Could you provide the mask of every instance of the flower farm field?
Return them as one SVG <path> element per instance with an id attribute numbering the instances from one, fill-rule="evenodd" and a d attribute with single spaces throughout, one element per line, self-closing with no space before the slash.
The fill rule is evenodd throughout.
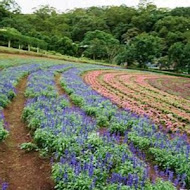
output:
<path id="1" fill-rule="evenodd" d="M 73 63 L 41 58 L 35 58 L 24 56 L 10 56 L 0 55 L 0 179 L 0 188 L 4 190 L 49 190 L 53 189 L 64 190 L 161 190 L 190 189 L 190 79 L 138 71 L 96 65 Z"/>

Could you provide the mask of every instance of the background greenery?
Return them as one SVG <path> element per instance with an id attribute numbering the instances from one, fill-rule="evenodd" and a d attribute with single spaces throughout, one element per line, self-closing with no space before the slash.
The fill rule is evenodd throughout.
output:
<path id="1" fill-rule="evenodd" d="M 137 8 L 124 6 L 124 5 L 118 7 L 114 6 L 110 7 L 93 7 L 85 9 L 77 9 L 62 13 L 58 12 L 55 8 L 48 6 L 43 6 L 36 8 L 32 14 L 23 14 L 20 10 L 19 5 L 13 0 L 2 0 L 0 4 L 0 45 L 9 46 L 19 48 L 39 51 L 40 48 L 66 55 L 78 57 L 85 57 L 93 59 L 102 60 L 106 61 L 110 63 L 124 64 L 129 66 L 145 68 L 148 64 L 157 66 L 161 69 L 168 70 L 174 70 L 178 72 L 190 72 L 190 7 L 184 8 L 176 8 L 172 10 L 168 9 L 158 8 L 152 4 L 142 4 Z"/>

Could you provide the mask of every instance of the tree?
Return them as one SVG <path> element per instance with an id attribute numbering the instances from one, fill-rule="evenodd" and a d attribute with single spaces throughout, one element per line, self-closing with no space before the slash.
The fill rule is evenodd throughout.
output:
<path id="1" fill-rule="evenodd" d="M 122 35 L 123 40 L 125 43 L 129 43 L 131 39 L 132 39 L 138 35 L 139 35 L 139 29 L 135 27 L 134 28 L 130 28 L 126 33 Z"/>
<path id="2" fill-rule="evenodd" d="M 164 57 L 160 57 L 158 60 L 159 66 L 160 69 L 164 69 L 162 68 L 166 69 L 170 69 L 171 65 L 171 61 L 170 63 L 169 58 L 168 56 L 162 56 Z"/>
<path id="3" fill-rule="evenodd" d="M 13 28 L 2 28 L 0 31 L 0 36 L 6 40 L 7 40 L 9 49 L 11 46 L 11 41 L 14 40 L 20 40 L 18 39 L 22 36 L 20 32 Z"/>
<path id="4" fill-rule="evenodd" d="M 190 20 L 188 18 L 175 16 L 167 16 L 162 19 L 161 19 L 156 23 L 154 27 L 156 32 L 157 31 L 160 35 L 164 27 L 165 30 L 166 28 L 168 32 L 174 32 L 178 31 L 183 33 L 184 32 L 188 30 L 189 28 L 190 30 Z M 167 33 L 164 34 L 167 35 Z M 164 35 L 163 37 L 165 37 Z"/>
<path id="5" fill-rule="evenodd" d="M 173 64 L 173 68 L 178 71 L 188 71 L 186 72 L 190 73 L 190 53 L 189 55 L 190 49 L 190 43 L 185 44 L 180 42 L 178 42 L 174 44 L 169 48 L 169 58 L 172 64 Z"/>
<path id="6" fill-rule="evenodd" d="M 57 11 L 56 8 L 52 7 L 48 5 L 42 5 L 38 8 L 34 8 L 35 11 L 34 12 L 35 15 L 42 19 L 46 19 L 52 16 L 53 16 L 57 15 Z"/>
<path id="7" fill-rule="evenodd" d="M 129 65 L 135 63 L 134 66 L 144 67 L 147 62 L 158 60 L 162 67 L 168 68 L 172 65 L 176 67 L 180 66 L 179 71 L 187 71 L 189 61 L 188 46 L 190 42 L 190 7 L 179 7 L 172 10 L 164 8 L 159 8 L 145 0 L 141 1 L 143 4 L 136 8 L 123 5 L 121 6 L 101 7 L 79 8 L 66 12 L 60 13 L 53 7 L 46 5 L 37 7 L 32 14 L 22 14 L 16 0 L 0 0 L 0 29 L 12 29 L 6 33 L 0 32 L 0 45 L 7 46 L 7 41 L 10 47 L 18 47 L 30 50 L 30 46 L 54 51 L 69 55 L 78 56 L 84 56 L 95 59 L 100 59 L 120 64 L 125 62 Z M 183 44 L 183 59 L 180 57 L 180 63 L 176 64 L 175 55 L 174 51 L 181 52 L 175 44 L 179 42 Z"/>
<path id="8" fill-rule="evenodd" d="M 177 16 L 190 17 L 190 7 L 178 7 L 172 10 L 171 11 L 171 15 L 173 16 Z"/>
<path id="9" fill-rule="evenodd" d="M 125 48 L 122 48 L 121 52 L 116 56 L 115 61 L 118 65 L 126 64 L 126 66 L 130 66 L 134 63 L 135 59 L 134 54 L 135 56 L 134 52 L 135 52 L 134 46 L 127 45 Z"/>
<path id="10" fill-rule="evenodd" d="M 64 37 L 60 39 L 57 43 L 57 51 L 61 53 L 61 54 L 72 55 L 70 56 L 76 55 L 78 47 L 77 46 L 71 39 L 67 37 Z"/>
<path id="11" fill-rule="evenodd" d="M 91 31 L 86 33 L 85 37 L 81 44 L 82 47 L 86 48 L 85 52 L 84 50 L 84 55 L 86 55 L 88 57 L 95 59 L 107 59 L 111 61 L 115 55 L 115 51 L 116 53 L 119 45 L 119 41 L 112 36 L 112 35 L 102 31 L 98 30 L 95 31 Z"/>
<path id="12" fill-rule="evenodd" d="M 17 3 L 15 0 L 3 0 L 0 2 L 0 6 L 3 6 L 5 10 L 12 11 L 10 12 L 16 13 L 20 13 L 21 12 L 21 8 Z"/>
<path id="13" fill-rule="evenodd" d="M 160 57 L 162 52 L 163 46 L 162 39 L 158 37 L 144 33 L 137 36 L 137 37 L 132 40 L 128 47 L 128 54 L 129 54 L 133 55 L 134 59 L 139 63 L 139 67 L 145 67 L 145 64 L 152 61 L 156 58 Z"/>
<path id="14" fill-rule="evenodd" d="M 184 56 L 185 54 L 184 59 L 185 68 L 187 69 L 188 74 L 190 74 L 190 43 L 187 43 L 185 46 L 184 51 Z"/>
<path id="15" fill-rule="evenodd" d="M 169 49 L 169 57 L 170 61 L 173 63 L 173 68 L 178 71 L 184 66 L 184 56 L 185 58 L 184 51 L 185 46 L 184 44 L 180 42 L 177 42 L 173 44 Z"/>

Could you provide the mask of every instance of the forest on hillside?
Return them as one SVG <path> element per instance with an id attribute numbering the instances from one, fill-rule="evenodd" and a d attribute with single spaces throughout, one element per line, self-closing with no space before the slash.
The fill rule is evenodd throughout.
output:
<path id="1" fill-rule="evenodd" d="M 27 49 L 28 45 L 35 47 L 62 54 L 78 57 L 86 57 L 98 60 L 103 60 L 110 63 L 125 64 L 129 66 L 134 66 L 144 68 L 149 64 L 157 66 L 161 69 L 170 70 L 174 70 L 178 72 L 186 72 L 190 73 L 190 7 L 179 7 L 174 9 L 158 8 L 153 4 L 143 4 L 136 7 L 129 7 L 124 5 L 120 6 L 102 7 L 92 7 L 84 9 L 80 8 L 64 12 L 59 12 L 53 7 L 46 5 L 35 8 L 33 14 L 23 14 L 18 4 L 13 0 L 2 0 L 0 3 L 0 45 Z"/>

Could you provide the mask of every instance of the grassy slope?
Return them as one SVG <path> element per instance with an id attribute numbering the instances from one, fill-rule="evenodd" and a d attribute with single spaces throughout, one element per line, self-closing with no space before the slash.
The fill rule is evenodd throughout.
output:
<path id="1" fill-rule="evenodd" d="M 100 65 L 113 66 L 117 66 L 113 64 L 110 64 L 99 61 L 98 62 L 96 61 L 85 58 L 78 58 L 65 55 L 53 55 L 47 52 L 45 53 L 47 54 L 32 52 L 31 50 L 30 52 L 22 50 L 11 48 L 4 47 L 0 46 L 0 53 L 7 54 L 15 54 L 31 56 L 47 58 L 55 59 L 60 60 L 73 62 L 84 63 L 95 64 Z"/>
<path id="2" fill-rule="evenodd" d="M 33 52 L 31 50 L 30 52 L 22 50 L 11 48 L 4 47 L 0 46 L 0 60 L 3 56 L 4 58 L 6 57 L 8 58 L 7 54 L 12 54 L 16 56 L 20 55 L 25 56 L 29 58 L 33 58 L 34 57 L 38 58 L 42 58 L 66 61 L 80 63 L 85 63 L 92 64 L 109 66 L 114 67 L 121 67 L 117 65 L 105 63 L 100 61 L 96 61 L 85 58 L 79 58 L 63 55 L 52 55 L 47 52 L 46 54 Z M 170 72 L 163 71 L 151 69 L 143 69 L 133 68 L 129 68 L 127 69 L 136 70 L 147 71 L 157 73 L 168 75 L 183 77 L 190 78 L 190 75 L 187 74 L 183 74 Z"/>

